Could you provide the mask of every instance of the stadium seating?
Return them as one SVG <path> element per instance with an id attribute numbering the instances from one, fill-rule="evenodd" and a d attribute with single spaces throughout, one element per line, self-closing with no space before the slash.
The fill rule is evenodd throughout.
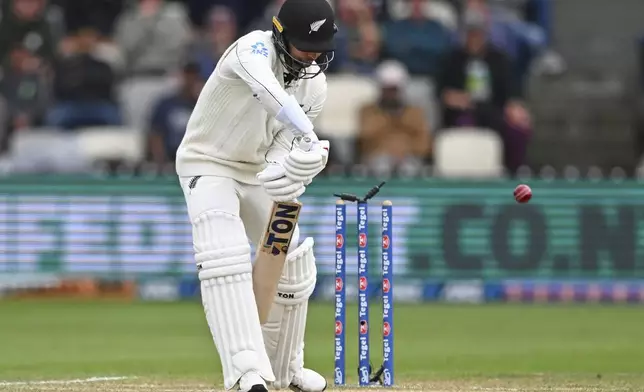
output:
<path id="1" fill-rule="evenodd" d="M 154 105 L 167 94 L 172 93 L 178 87 L 178 82 L 176 78 L 172 76 L 170 77 L 150 77 L 152 78 L 141 77 L 129 79 L 125 81 L 118 86 L 118 94 L 120 107 L 122 108 L 126 124 L 140 131 L 145 131 L 149 125 L 149 121 Z"/>
<path id="2" fill-rule="evenodd" d="M 26 129 L 16 132 L 12 140 L 8 161 L 11 171 L 18 173 L 41 172 L 64 173 L 72 173 L 85 172 L 88 168 L 87 161 L 81 154 L 75 133 L 69 133 L 47 128 Z"/>
<path id="3" fill-rule="evenodd" d="M 85 128 L 78 131 L 78 145 L 83 156 L 88 160 L 92 162 L 118 161 L 131 165 L 135 165 L 139 163 L 143 160 L 145 151 L 145 135 L 138 131 L 127 127 L 95 127 Z"/>
<path id="4" fill-rule="evenodd" d="M 503 142 L 496 132 L 487 129 L 477 128 L 444 129 L 434 137 L 434 153 L 435 175 L 439 177 L 457 177 L 462 178 L 473 177 L 482 178 L 501 177 L 503 173 Z"/>
<path id="5" fill-rule="evenodd" d="M 406 93 L 406 97 L 409 103 L 422 108 L 426 115 L 426 118 L 430 126 L 431 130 L 436 130 L 440 125 L 440 109 L 439 102 L 435 99 L 436 89 L 435 84 L 431 78 L 412 77 L 408 86 Z"/>
<path id="6" fill-rule="evenodd" d="M 317 119 L 317 125 L 326 135 L 336 137 L 348 137 L 355 136 L 358 130 L 358 112 L 362 106 L 371 102 L 377 98 L 377 87 L 372 79 L 366 77 L 362 77 L 350 75 L 337 75 L 328 78 L 328 94 L 324 109 Z"/>
<path id="7" fill-rule="evenodd" d="M 355 137 L 358 131 L 359 118 L 358 117 L 360 108 L 376 99 L 378 94 L 377 87 L 371 78 L 352 75 L 338 75 L 328 78 L 328 94 L 324 109 L 317 119 L 317 128 L 321 137 L 329 138 L 333 143 L 332 147 L 338 156 L 347 159 L 347 163 L 351 162 Z"/>
<path id="8" fill-rule="evenodd" d="M 364 105 L 370 103 L 378 98 L 378 86 L 373 78 L 366 76 L 344 75 L 330 75 L 328 79 L 328 95 L 324 109 L 317 119 L 316 130 L 322 137 L 332 139 L 335 154 L 343 158 L 342 163 L 349 164 L 354 162 L 354 153 L 355 139 L 359 131 L 359 110 Z M 439 126 L 438 115 L 438 105 L 434 97 L 434 84 L 429 78 L 411 78 L 405 95 L 409 103 L 422 108 L 433 131 Z"/>

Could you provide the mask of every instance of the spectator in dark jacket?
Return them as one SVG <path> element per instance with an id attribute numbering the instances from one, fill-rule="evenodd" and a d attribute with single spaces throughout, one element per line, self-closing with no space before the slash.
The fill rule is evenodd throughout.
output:
<path id="1" fill-rule="evenodd" d="M 110 0 L 106 1 L 88 0 L 50 0 L 51 3 L 59 6 L 62 11 L 67 29 L 69 31 L 75 31 L 82 27 L 86 27 L 88 24 L 100 31 L 102 35 L 110 37 L 113 32 L 115 22 L 118 17 L 124 10 L 126 5 L 131 0 Z"/>
<path id="2" fill-rule="evenodd" d="M 443 67 L 438 83 L 439 98 L 443 105 L 442 117 L 443 127 L 475 126 L 487 128 L 497 131 L 504 140 L 506 168 L 512 173 L 523 163 L 531 130 L 529 114 L 518 98 L 518 90 L 512 74 L 512 64 L 505 54 L 493 46 L 487 44 L 487 26 L 483 15 L 476 13 L 469 13 L 465 19 L 466 34 L 464 46 L 456 48 L 449 54 Z"/>
<path id="3" fill-rule="evenodd" d="M 121 118 L 118 107 L 115 103 L 114 96 L 115 75 L 113 70 L 109 64 L 94 54 L 98 39 L 98 33 L 94 28 L 81 29 L 74 39 L 73 53 L 56 61 L 55 76 L 53 90 L 56 103 L 47 115 L 46 122 L 49 126 L 65 129 L 74 129 L 80 127 L 98 125 L 121 125 Z"/>

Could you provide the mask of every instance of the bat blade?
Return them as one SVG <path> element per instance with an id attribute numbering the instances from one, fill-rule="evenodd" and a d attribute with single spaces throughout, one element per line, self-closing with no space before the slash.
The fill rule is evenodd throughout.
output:
<path id="1" fill-rule="evenodd" d="M 277 291 L 278 284 L 285 264 L 286 257 L 302 206 L 299 202 L 274 202 L 265 232 L 257 249 L 253 271 L 253 288 L 261 325 L 266 322 Z"/>

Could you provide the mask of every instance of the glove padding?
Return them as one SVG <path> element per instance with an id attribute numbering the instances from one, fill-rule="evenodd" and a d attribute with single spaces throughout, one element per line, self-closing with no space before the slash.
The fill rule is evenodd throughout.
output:
<path id="1" fill-rule="evenodd" d="M 285 168 L 279 162 L 271 162 L 264 170 L 257 174 L 257 178 L 260 182 L 273 201 L 280 202 L 285 202 L 294 200 L 303 194 L 305 190 L 305 187 L 302 181 L 294 181 L 287 177 Z"/>
<path id="2" fill-rule="evenodd" d="M 292 150 L 286 157 L 284 163 L 284 168 L 286 171 L 286 176 L 294 182 L 301 182 L 305 185 L 310 184 L 313 178 L 323 170 L 328 160 L 329 141 L 323 140 L 314 144 L 309 151 L 305 151 L 298 147 Z"/>

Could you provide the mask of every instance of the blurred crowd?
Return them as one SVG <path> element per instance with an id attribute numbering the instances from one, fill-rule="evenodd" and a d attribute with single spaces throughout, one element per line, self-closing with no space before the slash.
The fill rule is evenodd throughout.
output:
<path id="1" fill-rule="evenodd" d="M 256 29 L 268 30 L 283 0 L 1 0 L 0 29 L 0 150 L 10 155 L 16 135 L 46 131 L 69 135 L 93 127 L 119 127 L 145 136 L 143 159 L 158 166 L 171 164 L 197 96 L 225 49 L 241 35 Z M 357 108 L 353 149 L 349 155 L 335 156 L 335 162 L 390 168 L 405 167 L 416 170 L 434 161 L 434 139 L 438 134 L 464 128 L 484 129 L 503 144 L 503 167 L 513 173 L 523 163 L 532 132 L 532 119 L 524 101 L 525 81 L 531 72 L 557 74 L 565 67 L 561 57 L 550 49 L 548 0 L 331 0 L 338 18 L 338 50 L 328 73 L 330 84 L 335 76 L 347 75 L 372 81 L 376 93 Z M 321 127 L 317 132 L 332 139 L 338 132 Z M 421 92 L 422 97 L 405 93 L 411 88 Z M 430 87 L 418 90 L 419 82 Z"/>

